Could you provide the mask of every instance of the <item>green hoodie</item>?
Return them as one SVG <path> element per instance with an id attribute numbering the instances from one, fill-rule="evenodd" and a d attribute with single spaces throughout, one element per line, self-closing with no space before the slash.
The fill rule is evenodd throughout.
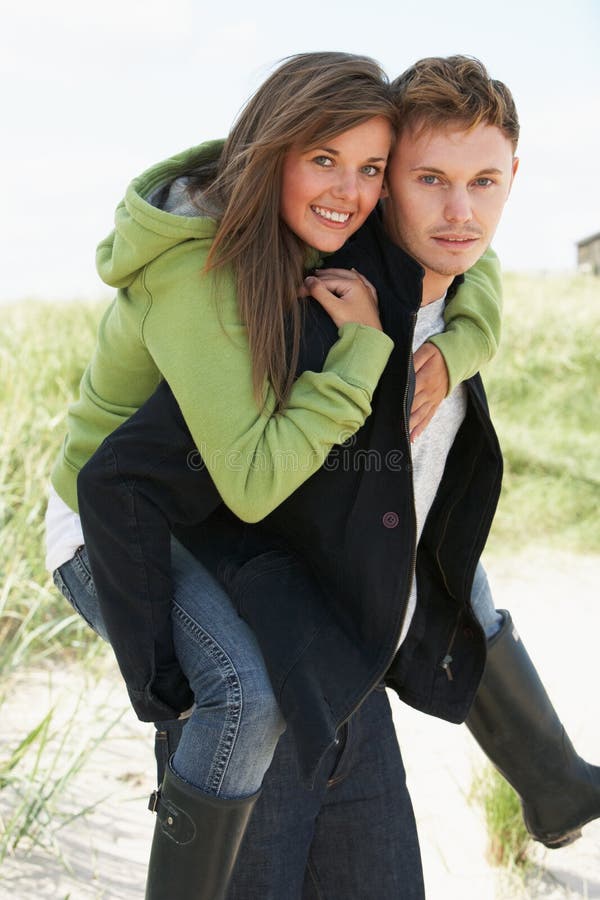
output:
<path id="1" fill-rule="evenodd" d="M 52 483 L 65 502 L 77 511 L 76 475 L 105 437 L 136 411 L 166 378 L 179 404 L 194 441 L 226 505 L 244 521 L 260 521 L 320 467 L 331 448 L 359 430 L 370 413 L 372 396 L 393 347 L 391 339 L 376 329 L 355 324 L 343 325 L 321 372 L 304 372 L 294 383 L 285 412 L 274 416 L 274 391 L 267 385 L 265 406 L 259 409 L 254 398 L 247 334 L 238 311 L 233 274 L 228 268 L 208 275 L 202 272 L 217 228 L 211 218 L 174 215 L 149 204 L 145 198 L 192 166 L 215 157 L 223 144 L 212 141 L 156 165 L 131 183 L 116 211 L 114 231 L 97 248 L 97 267 L 102 280 L 119 290 L 100 322 L 96 351 L 81 380 L 79 400 L 69 408 L 67 437 L 52 473 Z M 478 303 L 478 290 L 465 285 L 448 307 L 456 332 L 445 336 L 456 346 L 464 334 L 459 377 L 464 377 L 466 354 L 474 372 L 493 353 L 499 328 L 497 260 L 483 263 L 484 303 Z"/>

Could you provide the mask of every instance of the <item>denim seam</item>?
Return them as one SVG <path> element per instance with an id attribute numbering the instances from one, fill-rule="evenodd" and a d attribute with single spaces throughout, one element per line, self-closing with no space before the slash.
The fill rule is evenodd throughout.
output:
<path id="1" fill-rule="evenodd" d="M 81 610 L 78 603 L 76 601 L 75 596 L 62 576 L 60 567 L 55 570 L 54 571 L 52 576 L 54 585 L 59 591 L 77 615 L 96 633 L 94 627 L 87 617 Z M 73 559 L 69 562 L 73 563 Z M 80 573 L 76 572 L 77 576 Z"/>
<path id="2" fill-rule="evenodd" d="M 309 851 L 309 855 L 307 861 L 306 869 L 310 877 L 315 893 L 317 900 L 325 900 L 324 896 L 321 890 L 319 881 L 316 869 L 311 859 Z"/>
<path id="3" fill-rule="evenodd" d="M 218 748 L 214 756 L 208 776 L 208 790 L 218 794 L 223 783 L 239 731 L 243 708 L 243 700 L 241 683 L 230 657 L 218 643 L 173 600 L 173 614 L 177 616 L 186 630 L 217 664 L 224 679 L 227 693 L 226 715 Z"/>
<path id="4" fill-rule="evenodd" d="M 96 596 L 96 591 L 90 569 L 85 563 L 84 559 L 82 558 L 83 548 L 80 547 L 76 550 L 71 562 L 74 569 L 80 581 L 85 588 L 92 596 Z"/>
<path id="5" fill-rule="evenodd" d="M 60 572 L 60 567 L 54 570 L 52 576 L 53 582 L 55 586 L 61 594 L 74 609 L 72 594 L 62 576 Z"/>

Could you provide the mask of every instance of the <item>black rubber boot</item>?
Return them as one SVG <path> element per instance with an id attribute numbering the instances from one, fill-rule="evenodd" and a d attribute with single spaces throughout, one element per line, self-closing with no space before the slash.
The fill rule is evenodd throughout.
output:
<path id="1" fill-rule="evenodd" d="M 157 818 L 151 851 L 145 895 L 146 900 L 224 900 L 229 882 L 245 830 L 259 793 L 246 798 L 236 799 L 220 799 L 203 793 L 178 777 L 168 764 L 161 790 L 152 795 L 149 808 L 157 813 Z"/>
<path id="2" fill-rule="evenodd" d="M 600 816 L 600 767 L 591 765 L 578 756 L 557 715 L 507 611 L 501 611 L 504 617 L 502 629 L 489 642 L 487 663 L 481 683 L 466 723 L 481 748 L 520 796 L 525 824 L 532 837 L 551 848 L 565 846 L 580 837 L 582 826 Z"/>

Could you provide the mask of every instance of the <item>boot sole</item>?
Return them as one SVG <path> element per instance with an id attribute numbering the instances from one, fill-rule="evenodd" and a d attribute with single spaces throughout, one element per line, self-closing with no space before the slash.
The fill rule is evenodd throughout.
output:
<path id="1" fill-rule="evenodd" d="M 544 838 L 531 834 L 532 838 L 550 849 L 558 849 L 569 845 L 573 843 L 581 837 L 582 833 L 581 829 L 577 829 L 566 834 L 556 838 Z"/>

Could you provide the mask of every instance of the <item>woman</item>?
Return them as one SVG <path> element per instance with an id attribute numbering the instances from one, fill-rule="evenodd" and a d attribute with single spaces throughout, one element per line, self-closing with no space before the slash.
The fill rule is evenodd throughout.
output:
<path id="1" fill-rule="evenodd" d="M 320 371 L 305 371 L 295 380 L 300 341 L 299 295 L 304 271 L 318 261 L 318 252 L 333 253 L 359 228 L 378 201 L 392 136 L 393 112 L 382 73 L 372 61 L 344 54 L 302 54 L 288 61 L 261 87 L 240 116 L 223 149 L 213 143 L 162 164 L 135 182 L 117 213 L 117 230 L 98 250 L 99 270 L 121 293 L 102 321 L 96 354 L 83 379 L 80 402 L 71 410 L 68 438 L 52 478 L 56 491 L 49 508 L 49 535 L 65 533 L 65 520 L 76 529 L 76 473 L 107 435 L 141 406 L 163 376 L 171 387 L 217 490 L 205 500 L 214 506 L 222 498 L 242 519 L 261 519 L 319 468 L 330 449 L 362 426 L 370 411 L 370 400 L 393 346 L 382 330 L 372 289 L 358 274 L 337 275 L 322 303 L 334 315 L 339 334 Z M 134 636 L 151 663 L 151 678 L 140 681 L 137 666 L 120 657 L 133 705 L 142 719 L 190 715 L 163 786 L 146 896 L 223 896 L 249 814 L 283 725 L 254 637 L 234 611 L 218 584 L 182 546 L 174 542 L 171 560 L 160 559 L 150 631 Z M 79 532 L 51 563 L 58 586 L 95 627 L 117 646 L 134 603 L 114 617 L 104 605 L 102 623 Z M 123 563 L 144 568 L 144 546 L 125 546 Z M 114 559 L 108 582 L 118 593 L 122 569 Z M 135 520 L 127 491 L 114 504 Z M 299 463 L 290 470 L 284 463 L 292 449 Z M 196 836 L 187 853 L 186 822 Z M 173 576 L 174 604 L 167 604 Z"/>

